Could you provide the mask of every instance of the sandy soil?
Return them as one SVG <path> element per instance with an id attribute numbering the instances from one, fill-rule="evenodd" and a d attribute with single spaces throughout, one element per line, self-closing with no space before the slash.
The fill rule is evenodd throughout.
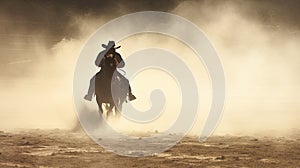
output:
<path id="1" fill-rule="evenodd" d="M 170 167 L 206 167 L 210 168 L 227 167 L 300 167 L 300 138 L 295 137 L 291 138 L 283 137 L 272 138 L 268 137 L 262 137 L 258 138 L 252 137 L 220 136 L 211 137 L 204 143 L 199 143 L 195 137 L 188 137 L 183 140 L 172 148 L 163 153 L 154 156 L 146 157 L 130 157 L 120 156 L 111 152 L 106 151 L 94 142 L 82 132 L 71 132 L 59 130 L 29 130 L 15 133 L 7 132 L 0 132 L 0 167 L 95 167 L 111 167 L 115 168 L 122 167 L 157 167 L 161 168 Z"/>

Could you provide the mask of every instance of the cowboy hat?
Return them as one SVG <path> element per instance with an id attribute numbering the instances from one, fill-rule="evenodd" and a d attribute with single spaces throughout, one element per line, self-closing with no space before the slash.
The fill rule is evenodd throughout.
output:
<path id="1" fill-rule="evenodd" d="M 122 46 L 115 47 L 115 42 L 113 41 L 109 41 L 107 45 L 103 44 L 102 43 L 102 47 L 108 50 L 112 48 L 113 47 L 115 48 L 113 49 L 117 49 L 121 47 Z"/>

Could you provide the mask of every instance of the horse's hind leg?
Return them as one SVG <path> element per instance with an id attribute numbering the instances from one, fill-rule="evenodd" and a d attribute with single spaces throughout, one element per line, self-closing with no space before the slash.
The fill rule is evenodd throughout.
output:
<path id="1" fill-rule="evenodd" d="M 118 102 L 120 103 L 117 103 L 116 107 L 115 105 L 115 112 L 117 118 L 118 116 L 118 119 L 121 115 L 122 107 L 122 103 Z"/>
<path id="2" fill-rule="evenodd" d="M 115 105 L 115 113 L 117 118 L 119 118 L 121 115 L 122 110 L 122 106 L 126 98 L 127 97 L 121 97 Z"/>

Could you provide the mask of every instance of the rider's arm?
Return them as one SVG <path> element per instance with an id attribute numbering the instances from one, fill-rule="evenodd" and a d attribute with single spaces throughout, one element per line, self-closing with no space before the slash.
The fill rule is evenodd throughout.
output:
<path id="1" fill-rule="evenodd" d="M 118 66 L 116 67 L 120 68 L 122 68 L 126 65 L 125 64 L 120 54 L 118 53 L 116 53 L 115 58 L 117 61 L 118 62 Z"/>
<path id="2" fill-rule="evenodd" d="M 104 58 L 104 56 L 107 51 L 105 50 L 101 52 L 100 52 L 97 57 L 95 61 L 95 65 L 99 67 L 101 67 L 102 62 L 102 58 Z"/>
<path id="3" fill-rule="evenodd" d="M 103 59 L 102 57 L 99 67 L 101 67 L 101 68 L 105 66 L 105 56 Z"/>

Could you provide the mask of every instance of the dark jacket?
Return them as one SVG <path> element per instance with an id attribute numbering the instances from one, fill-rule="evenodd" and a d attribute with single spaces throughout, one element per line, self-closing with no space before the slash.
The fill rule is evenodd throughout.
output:
<path id="1" fill-rule="evenodd" d="M 95 65 L 99 67 L 101 67 L 103 65 L 102 62 L 103 59 L 106 55 L 111 53 L 118 63 L 117 69 L 118 68 L 122 68 L 126 65 L 125 64 L 120 54 L 114 51 L 112 51 L 104 50 L 100 52 L 97 57 L 95 61 Z"/>

